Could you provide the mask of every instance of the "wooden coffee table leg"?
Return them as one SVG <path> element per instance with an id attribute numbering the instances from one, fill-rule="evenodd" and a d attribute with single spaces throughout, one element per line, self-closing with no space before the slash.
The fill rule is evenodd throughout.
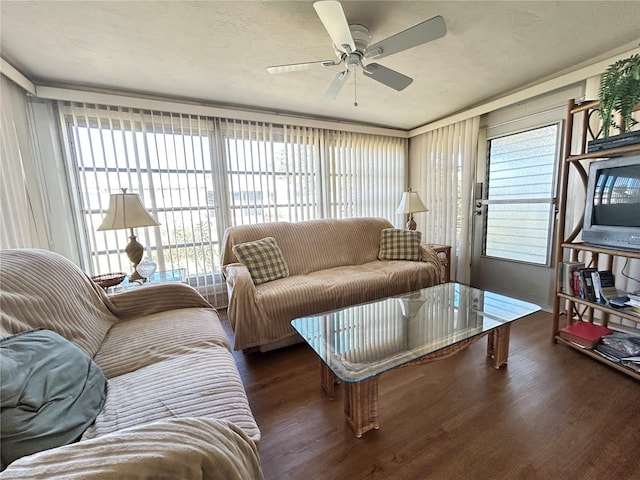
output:
<path id="1" fill-rule="evenodd" d="M 335 385 L 340 382 L 327 365 L 321 360 L 319 360 L 320 368 L 321 383 L 321 387 L 329 399 L 334 399 Z"/>
<path id="2" fill-rule="evenodd" d="M 487 355 L 493 358 L 494 368 L 498 369 L 507 364 L 509 351 L 510 329 L 510 324 L 505 324 L 505 325 L 494 330 L 488 334 Z"/>
<path id="3" fill-rule="evenodd" d="M 378 415 L 378 377 L 374 376 L 366 380 L 355 383 L 345 383 L 344 411 L 346 420 L 358 438 L 362 437 L 364 433 L 370 430 L 379 428 Z"/>

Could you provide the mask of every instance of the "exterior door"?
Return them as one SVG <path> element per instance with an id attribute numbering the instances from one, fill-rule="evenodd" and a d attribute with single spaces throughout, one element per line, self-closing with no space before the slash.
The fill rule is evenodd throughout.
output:
<path id="1" fill-rule="evenodd" d="M 480 139 L 485 149 L 484 155 L 479 155 L 475 193 L 475 212 L 473 224 L 471 282 L 473 286 L 530 301 L 548 309 L 552 303 L 554 271 L 552 263 L 555 214 L 555 200 L 557 170 L 561 139 L 561 122 L 557 121 L 526 130 Z"/>

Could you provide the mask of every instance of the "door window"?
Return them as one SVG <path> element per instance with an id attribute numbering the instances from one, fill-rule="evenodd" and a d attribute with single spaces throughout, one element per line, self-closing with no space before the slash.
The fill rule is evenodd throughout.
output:
<path id="1" fill-rule="evenodd" d="M 485 235 L 483 249 L 483 255 L 496 258 L 545 265 L 549 264 L 554 213 L 555 167 L 557 163 L 560 127 L 558 123 L 522 132 L 490 139 L 488 143 L 487 195 L 485 200 L 486 210 Z"/>

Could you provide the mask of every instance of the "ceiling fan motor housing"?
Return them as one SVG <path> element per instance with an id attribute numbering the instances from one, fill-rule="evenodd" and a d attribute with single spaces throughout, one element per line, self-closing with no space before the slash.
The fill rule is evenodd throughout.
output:
<path id="1" fill-rule="evenodd" d="M 356 24 L 350 24 L 349 27 L 356 47 L 356 51 L 360 52 L 364 56 L 367 48 L 371 41 L 371 36 L 368 28 L 362 25 Z"/>
<path id="2" fill-rule="evenodd" d="M 367 48 L 371 41 L 371 36 L 368 28 L 362 25 L 356 24 L 351 24 L 349 27 L 355 47 L 355 51 L 347 53 L 344 50 L 340 49 L 334 44 L 334 51 L 339 58 L 345 57 L 348 58 L 350 53 L 359 55 L 360 58 L 364 58 Z"/>
<path id="3" fill-rule="evenodd" d="M 341 58 L 348 70 L 354 70 L 358 66 L 363 67 L 362 60 L 365 56 L 367 48 L 371 41 L 371 36 L 368 28 L 362 25 L 357 24 L 353 24 L 349 26 L 355 47 L 355 51 L 351 52 L 344 52 L 340 50 L 334 45 L 336 55 Z"/>

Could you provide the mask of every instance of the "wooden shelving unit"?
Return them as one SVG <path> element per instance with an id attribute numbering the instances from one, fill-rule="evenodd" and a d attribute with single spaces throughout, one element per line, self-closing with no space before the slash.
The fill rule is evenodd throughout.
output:
<path id="1" fill-rule="evenodd" d="M 603 151 L 587 153 L 586 149 L 587 141 L 597 137 L 593 132 L 590 125 L 592 116 L 597 114 L 598 101 L 584 102 L 578 105 L 572 99 L 568 104 L 565 128 L 565 135 L 561 173 L 557 230 L 556 273 L 553 313 L 553 328 L 552 337 L 554 342 L 559 342 L 612 367 L 640 381 L 639 373 L 607 359 L 590 350 L 566 341 L 558 336 L 558 331 L 565 326 L 560 324 L 562 315 L 566 317 L 566 324 L 574 321 L 574 317 L 591 322 L 595 321 L 595 313 L 600 312 L 599 324 L 607 325 L 611 315 L 635 322 L 640 324 L 640 317 L 623 309 L 615 309 L 602 304 L 598 304 L 560 292 L 559 264 L 564 261 L 565 252 L 570 251 L 570 260 L 583 262 L 588 266 L 600 266 L 610 270 L 616 257 L 640 259 L 640 252 L 613 249 L 595 246 L 575 241 L 583 227 L 583 214 L 569 235 L 565 234 L 567 217 L 567 200 L 569 181 L 577 175 L 586 191 L 588 180 L 587 170 L 581 161 L 586 160 L 596 161 L 614 156 L 640 154 L 640 145 L 627 146 Z M 572 145 L 574 126 L 580 128 L 581 134 L 577 153 L 572 153 Z"/>

